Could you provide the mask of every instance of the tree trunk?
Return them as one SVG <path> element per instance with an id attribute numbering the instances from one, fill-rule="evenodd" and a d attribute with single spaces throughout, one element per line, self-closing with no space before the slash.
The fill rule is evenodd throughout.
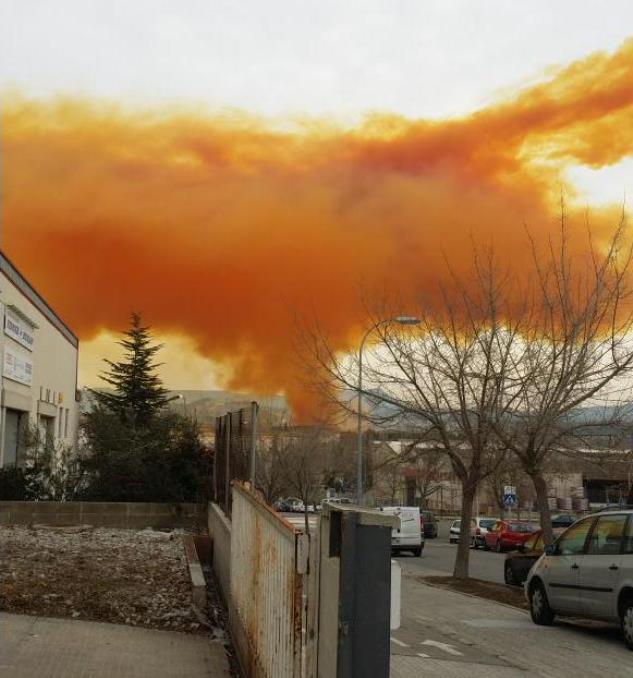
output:
<path id="1" fill-rule="evenodd" d="M 470 532 L 471 520 L 473 516 L 473 503 L 477 487 L 477 483 L 470 478 L 462 482 L 462 501 L 460 534 L 454 568 L 453 574 L 454 578 L 465 579 L 469 577 L 469 566 L 470 544 L 471 537 Z"/>
<path id="2" fill-rule="evenodd" d="M 530 475 L 536 494 L 537 506 L 540 517 L 541 527 L 543 531 L 543 535 L 545 544 L 550 544 L 554 541 L 548 497 L 548 488 L 545 479 L 540 471 L 536 471 Z"/>

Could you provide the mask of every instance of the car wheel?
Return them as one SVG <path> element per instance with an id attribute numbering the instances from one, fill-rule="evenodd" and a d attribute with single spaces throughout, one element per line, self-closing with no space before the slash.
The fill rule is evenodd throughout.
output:
<path id="1" fill-rule="evenodd" d="M 633 650 L 633 598 L 629 598 L 621 607 L 620 614 L 622 634 L 627 647 L 631 650 Z"/>
<path id="2" fill-rule="evenodd" d="M 511 565 L 507 560 L 504 567 L 504 580 L 507 585 L 515 585 L 518 583 Z"/>
<path id="3" fill-rule="evenodd" d="M 530 604 L 530 612 L 533 622 L 538 625 L 548 626 L 552 624 L 555 614 L 550 607 L 544 586 L 540 581 L 536 581 L 531 587 L 529 596 Z"/>
<path id="4" fill-rule="evenodd" d="M 422 547 L 420 547 L 412 550 L 414 557 L 421 557 L 422 553 Z"/>
<path id="5" fill-rule="evenodd" d="M 502 551 L 502 547 L 501 542 L 499 539 L 496 544 L 496 549 L 495 549 L 497 553 L 501 553 Z"/>

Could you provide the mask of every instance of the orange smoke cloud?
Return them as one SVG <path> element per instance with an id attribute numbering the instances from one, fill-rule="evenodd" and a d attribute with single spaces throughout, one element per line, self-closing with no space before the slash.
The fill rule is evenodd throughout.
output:
<path id="1" fill-rule="evenodd" d="M 633 153 L 633 41 L 629 40 L 613 55 L 598 53 L 558 71 L 551 79 L 462 118 L 440 121 L 409 120 L 393 115 L 374 115 L 358 128 L 348 129 L 326 120 L 265 121 L 242 113 L 211 115 L 178 111 L 133 111 L 77 98 L 42 102 L 10 96 L 4 107 L 4 248 L 83 338 L 125 326 L 130 309 L 140 309 L 156 330 L 190 335 L 204 354 L 233 368 L 232 386 L 270 392 L 285 391 L 299 408 L 306 405 L 294 377 L 292 313 L 309 312 L 325 327 L 336 348 L 349 348 L 363 321 L 360 290 L 376 288 L 395 290 L 411 299 L 431 292 L 445 270 L 444 255 L 456 270 L 470 263 L 472 239 L 491 243 L 521 271 L 525 222 L 537 239 L 557 228 L 552 199 L 559 192 L 565 168 L 573 163 L 601 167 Z M 597 231 L 613 224 L 606 210 L 591 217 Z"/>

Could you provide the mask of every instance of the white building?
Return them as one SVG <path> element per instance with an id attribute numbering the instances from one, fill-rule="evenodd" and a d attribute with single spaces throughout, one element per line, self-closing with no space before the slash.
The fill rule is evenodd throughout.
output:
<path id="1" fill-rule="evenodd" d="M 0 467 L 24 463 L 23 433 L 28 425 L 37 424 L 41 432 L 52 436 L 57 447 L 74 444 L 77 436 L 78 413 L 77 394 L 78 338 L 8 259 L 0 251 L 0 353 L 2 357 L 2 369 L 0 406 Z"/>

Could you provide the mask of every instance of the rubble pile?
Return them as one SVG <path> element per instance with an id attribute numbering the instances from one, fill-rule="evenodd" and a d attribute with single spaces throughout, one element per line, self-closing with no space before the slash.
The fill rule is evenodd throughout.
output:
<path id="1" fill-rule="evenodd" d="M 181 535 L 175 532 L 143 531 L 85 527 L 58 528 L 41 526 L 29 527 L 0 527 L 0 609 L 10 612 L 89 619 L 164 629 L 194 632 L 207 632 L 205 620 L 191 605 L 191 592 Z"/>

